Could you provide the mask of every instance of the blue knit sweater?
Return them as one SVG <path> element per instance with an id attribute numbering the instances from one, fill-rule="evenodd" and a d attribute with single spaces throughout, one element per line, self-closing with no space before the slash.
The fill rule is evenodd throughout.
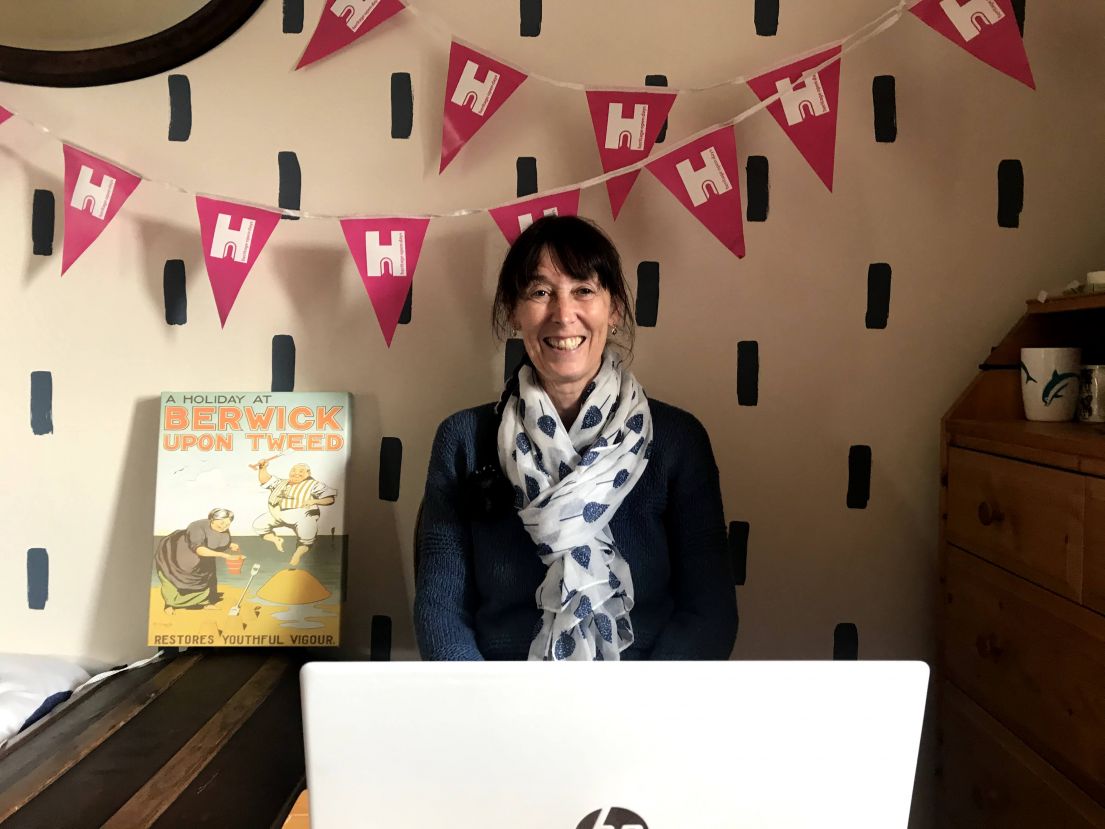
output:
<path id="1" fill-rule="evenodd" d="M 727 659 L 737 630 L 737 608 L 727 547 L 718 473 L 707 432 L 692 414 L 650 398 L 654 434 L 651 458 L 644 474 L 609 522 L 614 538 L 631 570 L 636 601 L 631 614 L 635 643 L 621 655 L 623 659 Z M 420 560 L 414 609 L 415 630 L 423 660 L 526 659 L 539 613 L 534 595 L 546 572 L 534 545 L 514 510 L 496 519 L 465 518 L 460 487 L 477 466 L 496 460 L 495 438 L 497 419 L 491 404 L 457 412 L 440 424 L 433 444 L 418 536 Z"/>

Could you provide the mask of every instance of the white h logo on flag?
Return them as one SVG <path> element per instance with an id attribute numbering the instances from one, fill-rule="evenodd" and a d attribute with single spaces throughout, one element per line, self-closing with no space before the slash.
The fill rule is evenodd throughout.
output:
<path id="1" fill-rule="evenodd" d="M 350 15 L 345 19 L 348 28 L 353 31 L 357 30 L 368 16 L 375 10 L 381 0 L 336 0 L 330 8 L 331 12 L 340 18 L 344 18 L 347 11 Z"/>
<path id="2" fill-rule="evenodd" d="M 103 220 L 110 202 L 116 180 L 105 173 L 99 186 L 91 183 L 92 169 L 86 165 L 82 165 L 77 178 L 70 203 L 71 207 L 88 212 L 97 219 Z"/>
<path id="3" fill-rule="evenodd" d="M 450 100 L 455 104 L 469 107 L 476 115 L 483 116 L 491 98 L 500 76 L 488 68 L 486 78 L 482 82 L 477 80 L 475 74 L 478 67 L 476 63 L 469 60 L 462 71 L 461 76 Z"/>
<path id="4" fill-rule="evenodd" d="M 829 112 L 829 106 L 818 74 L 814 74 L 803 80 L 801 88 L 795 88 L 789 78 L 783 78 L 776 81 L 776 86 L 788 125 L 794 126 L 809 117 L 821 116 Z"/>
<path id="5" fill-rule="evenodd" d="M 403 277 L 407 276 L 405 240 L 405 231 L 392 230 L 391 235 L 391 244 L 385 246 L 381 242 L 381 234 L 377 231 L 365 231 L 366 265 L 366 276 L 371 277 L 382 277 L 385 273 L 385 262 L 387 266 L 386 272 L 392 276 Z"/>
<path id="6" fill-rule="evenodd" d="M 519 231 L 524 231 L 533 224 L 535 220 L 533 214 L 529 213 L 525 213 L 518 216 Z M 554 216 L 558 215 L 557 208 L 553 207 L 544 209 L 543 214 L 545 216 Z"/>
<path id="7" fill-rule="evenodd" d="M 694 206 L 701 206 L 710 198 L 732 190 L 732 186 L 721 164 L 715 147 L 711 146 L 700 153 L 704 165 L 698 170 L 694 170 L 690 158 L 677 163 L 676 169 Z"/>
<path id="8" fill-rule="evenodd" d="M 969 0 L 961 6 L 957 0 L 941 0 L 940 5 L 941 9 L 955 26 L 961 36 L 968 42 L 975 38 L 981 31 L 984 25 L 994 25 L 1006 16 L 995 0 Z"/>
<path id="9" fill-rule="evenodd" d="M 240 263 L 246 263 L 256 222 L 251 219 L 243 218 L 241 226 L 238 230 L 230 230 L 230 214 L 218 213 L 210 254 L 214 258 L 224 259 L 228 257 L 228 246 L 230 250 L 230 257 Z"/>
<path id="10" fill-rule="evenodd" d="M 645 135 L 648 106 L 642 103 L 633 105 L 633 115 L 628 118 L 623 117 L 623 106 L 618 103 L 610 103 L 608 109 L 608 120 L 605 141 L 605 149 L 617 149 L 621 147 L 622 139 L 627 139 L 627 149 L 636 150 L 643 150 L 645 145 Z"/>

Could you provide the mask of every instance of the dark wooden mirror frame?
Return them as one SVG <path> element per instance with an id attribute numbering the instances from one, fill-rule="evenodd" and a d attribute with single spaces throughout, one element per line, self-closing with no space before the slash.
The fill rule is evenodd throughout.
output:
<path id="1" fill-rule="evenodd" d="M 82 87 L 118 83 L 151 76 L 176 67 L 196 58 L 218 45 L 244 24 L 264 0 L 211 0 L 205 6 L 172 27 L 145 38 L 108 47 L 71 51 L 50 51 L 0 46 L 0 81 L 37 86 Z"/>

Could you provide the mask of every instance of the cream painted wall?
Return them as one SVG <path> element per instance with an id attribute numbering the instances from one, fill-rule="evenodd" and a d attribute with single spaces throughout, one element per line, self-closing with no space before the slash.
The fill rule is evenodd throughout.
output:
<path id="1" fill-rule="evenodd" d="M 746 224 L 748 256 L 737 261 L 649 176 L 642 176 L 616 225 L 601 187 L 584 192 L 581 209 L 612 232 L 632 278 L 641 259 L 661 263 L 659 325 L 639 331 L 634 368 L 651 395 L 693 411 L 709 430 L 721 471 L 727 518 L 751 523 L 747 585 L 740 589 L 739 658 L 826 658 L 837 622 L 855 622 L 863 658 L 929 658 L 932 654 L 939 417 L 1023 307 L 1023 299 L 1105 265 L 1105 50 L 1105 6 L 1095 0 L 1028 4 L 1025 38 L 1038 88 L 1036 93 L 973 59 L 911 17 L 844 58 L 834 194 L 828 193 L 766 112 L 738 126 L 738 152 L 771 159 L 771 210 L 766 224 Z M 413 657 L 411 537 L 435 425 L 450 412 L 497 396 L 504 354 L 488 333 L 488 309 L 504 241 L 486 214 L 433 222 L 414 284 L 413 318 L 387 350 L 336 221 L 281 222 L 221 331 L 203 265 L 193 200 L 149 181 L 141 185 L 118 219 L 64 278 L 60 278 L 62 161 L 60 145 L 17 119 L 0 128 L 0 295 L 6 310 L 0 371 L 7 465 L 0 496 L 9 507 L 0 589 L 0 650 L 64 653 L 115 661 L 143 655 L 159 393 L 163 389 L 269 389 L 271 337 L 290 333 L 297 346 L 296 390 L 351 390 L 357 406 L 350 496 L 355 499 L 345 637 L 351 652 L 366 651 L 372 614 L 392 616 L 396 657 Z M 536 156 L 543 189 L 587 178 L 600 170 L 583 94 L 530 80 L 442 176 L 436 173 L 448 36 L 400 16 L 363 42 L 305 72 L 290 73 L 321 8 L 308 1 L 304 34 L 281 33 L 281 4 L 271 0 L 228 42 L 176 72 L 190 77 L 194 127 L 187 143 L 166 141 L 168 110 L 164 76 L 82 91 L 0 85 L 0 102 L 95 152 L 183 188 L 276 204 L 278 151 L 296 151 L 303 170 L 303 209 L 337 214 L 442 211 L 501 203 L 514 197 L 516 157 Z M 519 38 L 517 2 L 418 0 L 455 34 L 533 72 L 587 84 L 639 85 L 648 73 L 666 73 L 672 86 L 701 85 L 753 71 L 851 32 L 889 6 L 889 0 L 782 1 L 778 36 L 755 36 L 752 0 L 723 3 L 546 2 L 541 37 Z M 754 103 L 746 88 L 680 97 L 670 118 L 669 143 Z M 1002 159 L 1022 160 L 1026 202 L 1018 230 L 996 226 L 996 169 Z M 884 73 L 897 78 L 898 140 L 878 145 L 872 135 L 871 78 Z M 35 188 L 51 189 L 59 201 L 53 257 L 31 255 L 31 200 Z M 887 329 L 865 329 L 867 266 L 881 260 L 894 268 Z M 188 325 L 166 326 L 162 300 L 162 265 L 175 257 L 187 263 Z M 848 448 L 855 443 L 873 447 L 871 499 L 865 510 L 845 509 Z M 29 374 L 37 369 L 54 374 L 53 435 L 33 436 L 28 423 Z M 390 74 L 411 72 L 415 99 L 414 133 L 408 141 L 390 138 Z M 756 339 L 760 352 L 759 406 L 736 405 L 736 342 Z M 400 437 L 404 448 L 400 500 L 379 501 L 376 481 L 382 436 Z M 50 597 L 45 611 L 27 609 L 25 553 L 32 546 L 50 551 Z"/>

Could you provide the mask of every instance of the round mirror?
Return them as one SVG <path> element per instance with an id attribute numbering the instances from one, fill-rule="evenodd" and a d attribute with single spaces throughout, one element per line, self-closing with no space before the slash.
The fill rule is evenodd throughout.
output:
<path id="1" fill-rule="evenodd" d="M 196 58 L 225 40 L 251 16 L 264 0 L 59 0 L 18 0 L 0 3 L 0 81 L 43 86 L 90 86 L 128 81 L 163 72 Z"/>

